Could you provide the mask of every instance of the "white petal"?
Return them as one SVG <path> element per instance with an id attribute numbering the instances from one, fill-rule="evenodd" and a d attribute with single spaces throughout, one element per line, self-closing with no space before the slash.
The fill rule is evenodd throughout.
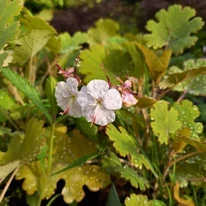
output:
<path id="1" fill-rule="evenodd" d="M 86 107 L 88 103 L 88 101 L 89 101 L 93 100 L 94 101 L 93 99 L 90 94 L 87 93 L 87 87 L 85 86 L 83 86 L 77 96 L 77 101 L 81 107 Z"/>
<path id="2" fill-rule="evenodd" d="M 102 103 L 104 106 L 106 108 L 110 110 L 117 110 L 121 108 L 122 106 L 122 99 L 120 93 L 115 89 L 109 89 L 106 93 L 102 101 Z"/>
<path id="3" fill-rule="evenodd" d="M 91 105 L 86 108 L 85 112 L 86 116 L 85 116 L 88 122 L 91 122 L 99 125 L 104 126 L 114 121 L 115 119 L 115 115 L 114 111 L 108 110 L 101 105 L 100 104 L 95 107 L 96 106 L 91 106 Z"/>
<path id="4" fill-rule="evenodd" d="M 70 78 L 67 78 L 66 82 L 68 86 L 68 89 L 74 91 L 78 91 L 78 87 L 77 89 L 78 85 L 78 81 L 74 78 L 72 77 L 68 77 Z"/>
<path id="5" fill-rule="evenodd" d="M 66 98 L 69 96 L 70 96 L 70 92 L 68 92 L 68 86 L 66 82 L 61 81 L 59 82 L 58 82 L 56 87 L 55 90 L 55 97 L 58 98 L 57 94 L 58 95 L 62 95 L 61 96 Z"/>
<path id="6" fill-rule="evenodd" d="M 81 117 L 82 115 L 82 111 L 81 107 L 77 102 L 75 99 L 72 103 L 71 105 L 70 103 L 69 109 L 69 113 L 67 113 L 74 117 Z"/>
<path id="7" fill-rule="evenodd" d="M 74 78 L 68 78 L 66 82 L 61 81 L 57 83 L 57 85 L 55 89 L 55 95 L 58 107 L 59 106 L 64 112 L 67 108 L 70 114 L 73 116 L 77 117 L 81 116 L 81 109 L 80 104 L 78 108 L 78 104 L 76 101 L 76 97 L 78 93 L 78 87 L 77 89 L 78 84 L 77 80 Z M 72 109 L 73 108 L 75 109 Z"/>
<path id="8" fill-rule="evenodd" d="M 107 82 L 103 80 L 93 80 L 89 82 L 87 86 L 87 93 L 89 93 L 94 99 L 99 100 L 103 97 L 108 90 L 109 88 L 109 86 Z"/>

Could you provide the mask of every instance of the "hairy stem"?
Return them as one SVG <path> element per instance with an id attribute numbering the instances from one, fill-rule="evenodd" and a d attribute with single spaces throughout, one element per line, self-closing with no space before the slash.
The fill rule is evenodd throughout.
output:
<path id="1" fill-rule="evenodd" d="M 52 124 L 51 129 L 49 140 L 49 155 L 48 162 L 47 175 L 49 175 L 51 170 L 52 162 L 52 156 L 53 148 L 54 134 L 55 124 Z"/>
<path id="2" fill-rule="evenodd" d="M 169 162 L 168 167 L 169 167 L 178 162 L 191 156 L 196 155 L 201 153 L 203 152 L 198 151 L 194 151 L 196 152 L 192 152 L 178 158 L 173 161 Z"/>
<path id="3" fill-rule="evenodd" d="M 18 166 L 13 172 L 6 184 L 0 196 L 0 203 L 1 203 L 4 197 L 6 192 L 8 189 L 8 188 L 12 181 L 19 168 Z"/>
<path id="4" fill-rule="evenodd" d="M 187 90 L 184 90 L 184 91 L 180 97 L 178 98 L 177 102 L 181 102 L 184 98 L 187 93 Z"/>

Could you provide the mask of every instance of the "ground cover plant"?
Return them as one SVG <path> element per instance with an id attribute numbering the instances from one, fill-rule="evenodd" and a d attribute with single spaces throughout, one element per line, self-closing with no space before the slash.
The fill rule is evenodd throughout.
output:
<path id="1" fill-rule="evenodd" d="M 0 0 L 0 64 L 1 68 L 0 109 L 0 180 L 1 186 L 0 205 L 13 205 L 12 199 L 22 201 L 18 205 L 43 206 L 55 205 L 60 199 L 64 205 L 81 205 L 88 194 L 95 195 L 99 191 L 96 205 L 119 206 L 153 205 L 157 206 L 174 205 L 190 206 L 197 205 L 206 205 L 205 175 L 206 169 L 206 148 L 204 128 L 205 116 L 206 74 L 206 61 L 202 53 L 194 52 L 205 43 L 197 40 L 204 37 L 203 20 L 195 15 L 194 8 L 173 5 L 156 13 L 154 20 L 149 20 L 146 25 L 147 34 L 120 32 L 120 24 L 110 19 L 99 19 L 94 28 L 89 28 L 87 32 L 77 32 L 73 35 L 66 33 L 58 34 L 55 29 L 39 15 L 32 14 L 23 4 L 21 0 Z M 17 185 L 14 189 L 11 182 L 15 182 Z"/>

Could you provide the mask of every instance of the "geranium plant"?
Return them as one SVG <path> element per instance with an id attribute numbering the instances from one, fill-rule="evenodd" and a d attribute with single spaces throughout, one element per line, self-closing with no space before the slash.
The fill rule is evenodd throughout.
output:
<path id="1" fill-rule="evenodd" d="M 93 192 L 100 191 L 105 196 L 104 201 L 107 206 L 119 206 L 123 203 L 127 206 L 140 205 L 185 205 L 189 206 L 206 204 L 205 182 L 206 148 L 203 123 L 199 117 L 204 118 L 204 110 L 195 106 L 195 101 L 200 100 L 206 93 L 205 82 L 206 62 L 204 58 L 197 58 L 194 54 L 190 60 L 186 59 L 186 55 L 198 40 L 197 33 L 205 24 L 200 17 L 195 17 L 195 9 L 173 5 L 166 10 L 161 10 L 155 15 L 156 20 L 149 20 L 146 25 L 147 33 L 143 34 L 119 33 L 119 24 L 109 19 L 100 19 L 96 24 L 95 28 L 91 28 L 86 32 L 77 32 L 72 36 L 67 33 L 58 34 L 55 29 L 42 19 L 32 14 L 24 6 L 21 0 L 6 0 L 0 2 L 0 65 L 1 69 L 0 112 L 0 180 L 2 187 L 0 201 L 2 205 L 6 205 L 10 198 L 6 193 L 12 180 L 22 180 L 22 192 L 25 196 L 27 205 L 40 206 L 44 202 L 49 206 L 62 196 L 65 204 L 76 205 L 85 198 L 85 186 Z M 57 183 L 64 180 L 64 184 L 57 193 Z M 88 47 L 81 47 L 86 43 Z"/>

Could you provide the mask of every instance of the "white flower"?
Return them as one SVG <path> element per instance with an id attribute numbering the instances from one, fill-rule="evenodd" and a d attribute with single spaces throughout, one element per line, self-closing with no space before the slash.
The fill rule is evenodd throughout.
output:
<path id="1" fill-rule="evenodd" d="M 81 107 L 76 100 L 78 93 L 78 82 L 75 78 L 69 77 L 71 78 L 67 78 L 66 82 L 62 81 L 58 82 L 56 87 L 55 90 L 55 96 L 57 101 L 57 105 L 65 112 L 63 113 L 67 113 L 74 117 L 80 117 L 82 116 Z"/>
<path id="2" fill-rule="evenodd" d="M 110 90 L 109 85 L 106 81 L 102 80 L 91 80 L 87 86 L 82 87 L 77 98 L 77 102 L 81 105 L 82 109 L 83 117 L 84 115 L 88 122 L 91 122 L 99 125 L 104 126 L 111 122 L 115 121 L 115 112 L 113 111 L 120 109 L 122 106 L 122 99 L 120 93 L 115 89 L 111 89 Z"/>

